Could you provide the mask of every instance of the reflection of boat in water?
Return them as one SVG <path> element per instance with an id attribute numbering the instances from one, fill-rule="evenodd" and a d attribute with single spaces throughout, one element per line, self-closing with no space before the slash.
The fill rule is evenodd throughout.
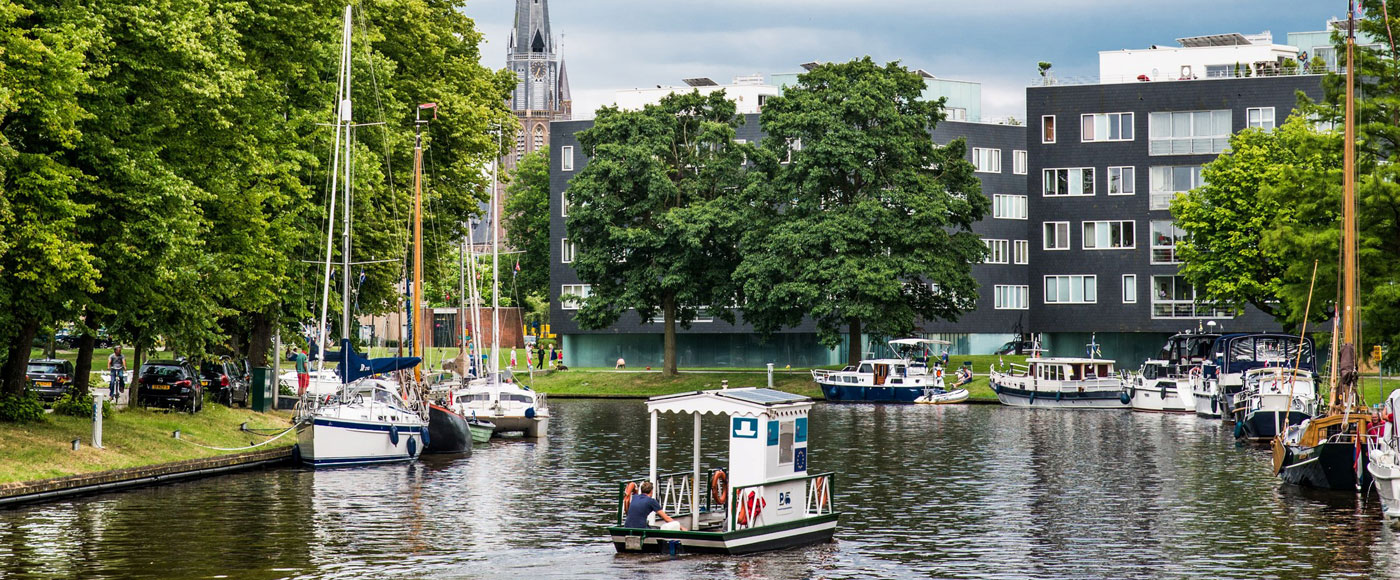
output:
<path id="1" fill-rule="evenodd" d="M 650 468 L 646 481 L 655 482 L 657 499 L 663 511 L 685 528 L 623 527 L 638 480 L 620 482 L 615 525 L 607 529 L 617 552 L 705 552 L 741 554 L 831 541 L 840 515 L 832 508 L 832 474 L 808 474 L 808 414 L 813 404 L 810 398 L 763 388 L 736 388 L 654 397 L 646 402 L 651 417 Z M 664 414 L 693 417 L 694 449 L 689 471 L 667 474 L 658 471 L 658 420 Z M 709 414 L 721 415 L 727 423 L 728 470 L 701 471 L 702 417 Z M 708 482 L 708 489 L 702 493 L 701 484 Z"/>
<path id="2" fill-rule="evenodd" d="M 943 368 L 936 361 L 929 347 L 950 344 L 945 341 L 915 338 L 890 340 L 888 344 L 893 356 L 889 358 L 862 359 L 857 366 L 836 371 L 817 369 L 812 370 L 813 379 L 820 387 L 826 400 L 832 402 L 912 403 L 936 390 L 944 389 Z"/>

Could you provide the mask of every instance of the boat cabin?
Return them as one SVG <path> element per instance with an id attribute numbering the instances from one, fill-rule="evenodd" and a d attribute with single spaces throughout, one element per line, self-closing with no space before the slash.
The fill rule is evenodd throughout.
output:
<path id="1" fill-rule="evenodd" d="M 814 402 L 810 398 L 764 388 L 733 388 L 654 397 L 646 402 L 650 418 L 649 470 L 646 478 L 620 482 L 615 526 L 608 528 L 618 551 L 693 551 L 737 554 L 831 540 L 840 513 L 833 511 L 830 473 L 809 474 L 809 412 Z M 657 463 L 661 415 L 690 416 L 693 424 L 691 463 L 678 471 L 670 471 Z M 634 491 L 646 480 L 655 483 L 654 498 L 661 503 L 663 511 L 684 526 L 685 530 L 623 527 Z M 702 466 L 701 448 L 727 444 L 728 460 L 726 465 Z M 706 415 L 725 422 L 725 442 L 705 440 L 701 426 Z"/>
<path id="2" fill-rule="evenodd" d="M 1309 337 L 1300 341 L 1298 336 L 1275 333 L 1225 334 L 1214 342 L 1212 363 L 1216 368 L 1207 370 L 1208 375 L 1213 371 L 1228 374 L 1243 373 L 1253 368 L 1274 367 L 1294 367 L 1296 363 L 1298 370 L 1315 371 L 1314 343 Z"/>
<path id="3" fill-rule="evenodd" d="M 1113 377 L 1115 361 L 1104 359 L 1072 358 L 1029 358 L 1027 362 L 1027 375 L 1043 380 L 1064 381 L 1079 381 Z"/>

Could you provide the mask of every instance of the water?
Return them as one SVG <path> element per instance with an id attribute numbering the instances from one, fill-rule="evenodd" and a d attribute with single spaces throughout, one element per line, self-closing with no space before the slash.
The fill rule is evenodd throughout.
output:
<path id="1" fill-rule="evenodd" d="M 699 578 L 722 577 L 765 578 L 1400 578 L 1400 537 L 1380 520 L 1378 500 L 1284 487 L 1270 474 L 1268 450 L 1237 445 L 1220 422 L 1182 416 L 1106 411 L 1044 411 L 985 406 L 818 406 L 812 411 L 811 468 L 836 472 L 835 505 L 844 512 L 834 544 L 742 557 L 617 555 L 603 532 L 615 508 L 617 481 L 646 471 L 648 426 L 642 402 L 558 400 L 547 441 L 496 441 L 467 458 L 428 458 L 416 464 L 315 471 L 297 468 L 245 473 L 0 512 L 0 578 Z M 661 430 L 678 444 L 663 450 L 663 468 L 689 468 L 691 419 L 663 419 Z M 708 416 L 705 468 L 716 466 L 724 452 L 722 422 Z"/>

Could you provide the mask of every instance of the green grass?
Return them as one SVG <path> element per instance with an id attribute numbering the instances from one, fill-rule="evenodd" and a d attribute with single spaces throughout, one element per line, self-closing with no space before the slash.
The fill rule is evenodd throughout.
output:
<path id="1" fill-rule="evenodd" d="M 240 424 L 247 421 L 250 428 L 281 429 L 291 426 L 291 415 L 288 411 L 265 414 L 206 403 L 203 410 L 195 414 L 138 409 L 122 410 L 103 421 L 103 450 L 91 447 L 92 419 L 49 414 L 40 422 L 20 425 L 0 423 L 0 483 L 26 481 L 93 472 L 158 464 L 230 453 L 202 448 L 173 438 L 172 432 L 179 429 L 183 440 L 218 447 L 241 447 L 264 441 L 266 437 L 239 431 Z M 293 445 L 296 440 L 293 433 L 259 449 Z M 76 437 L 83 442 L 79 451 L 71 451 L 71 441 Z"/>

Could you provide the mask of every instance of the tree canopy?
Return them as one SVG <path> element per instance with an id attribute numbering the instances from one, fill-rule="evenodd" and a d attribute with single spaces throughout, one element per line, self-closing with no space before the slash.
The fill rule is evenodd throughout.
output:
<path id="1" fill-rule="evenodd" d="M 543 147 L 528 154 L 517 163 L 511 182 L 507 187 L 503 221 L 511 246 L 522 253 L 520 259 L 521 268 L 516 281 L 519 291 L 524 294 L 545 295 L 548 289 L 550 269 L 550 153 L 548 147 Z"/>

